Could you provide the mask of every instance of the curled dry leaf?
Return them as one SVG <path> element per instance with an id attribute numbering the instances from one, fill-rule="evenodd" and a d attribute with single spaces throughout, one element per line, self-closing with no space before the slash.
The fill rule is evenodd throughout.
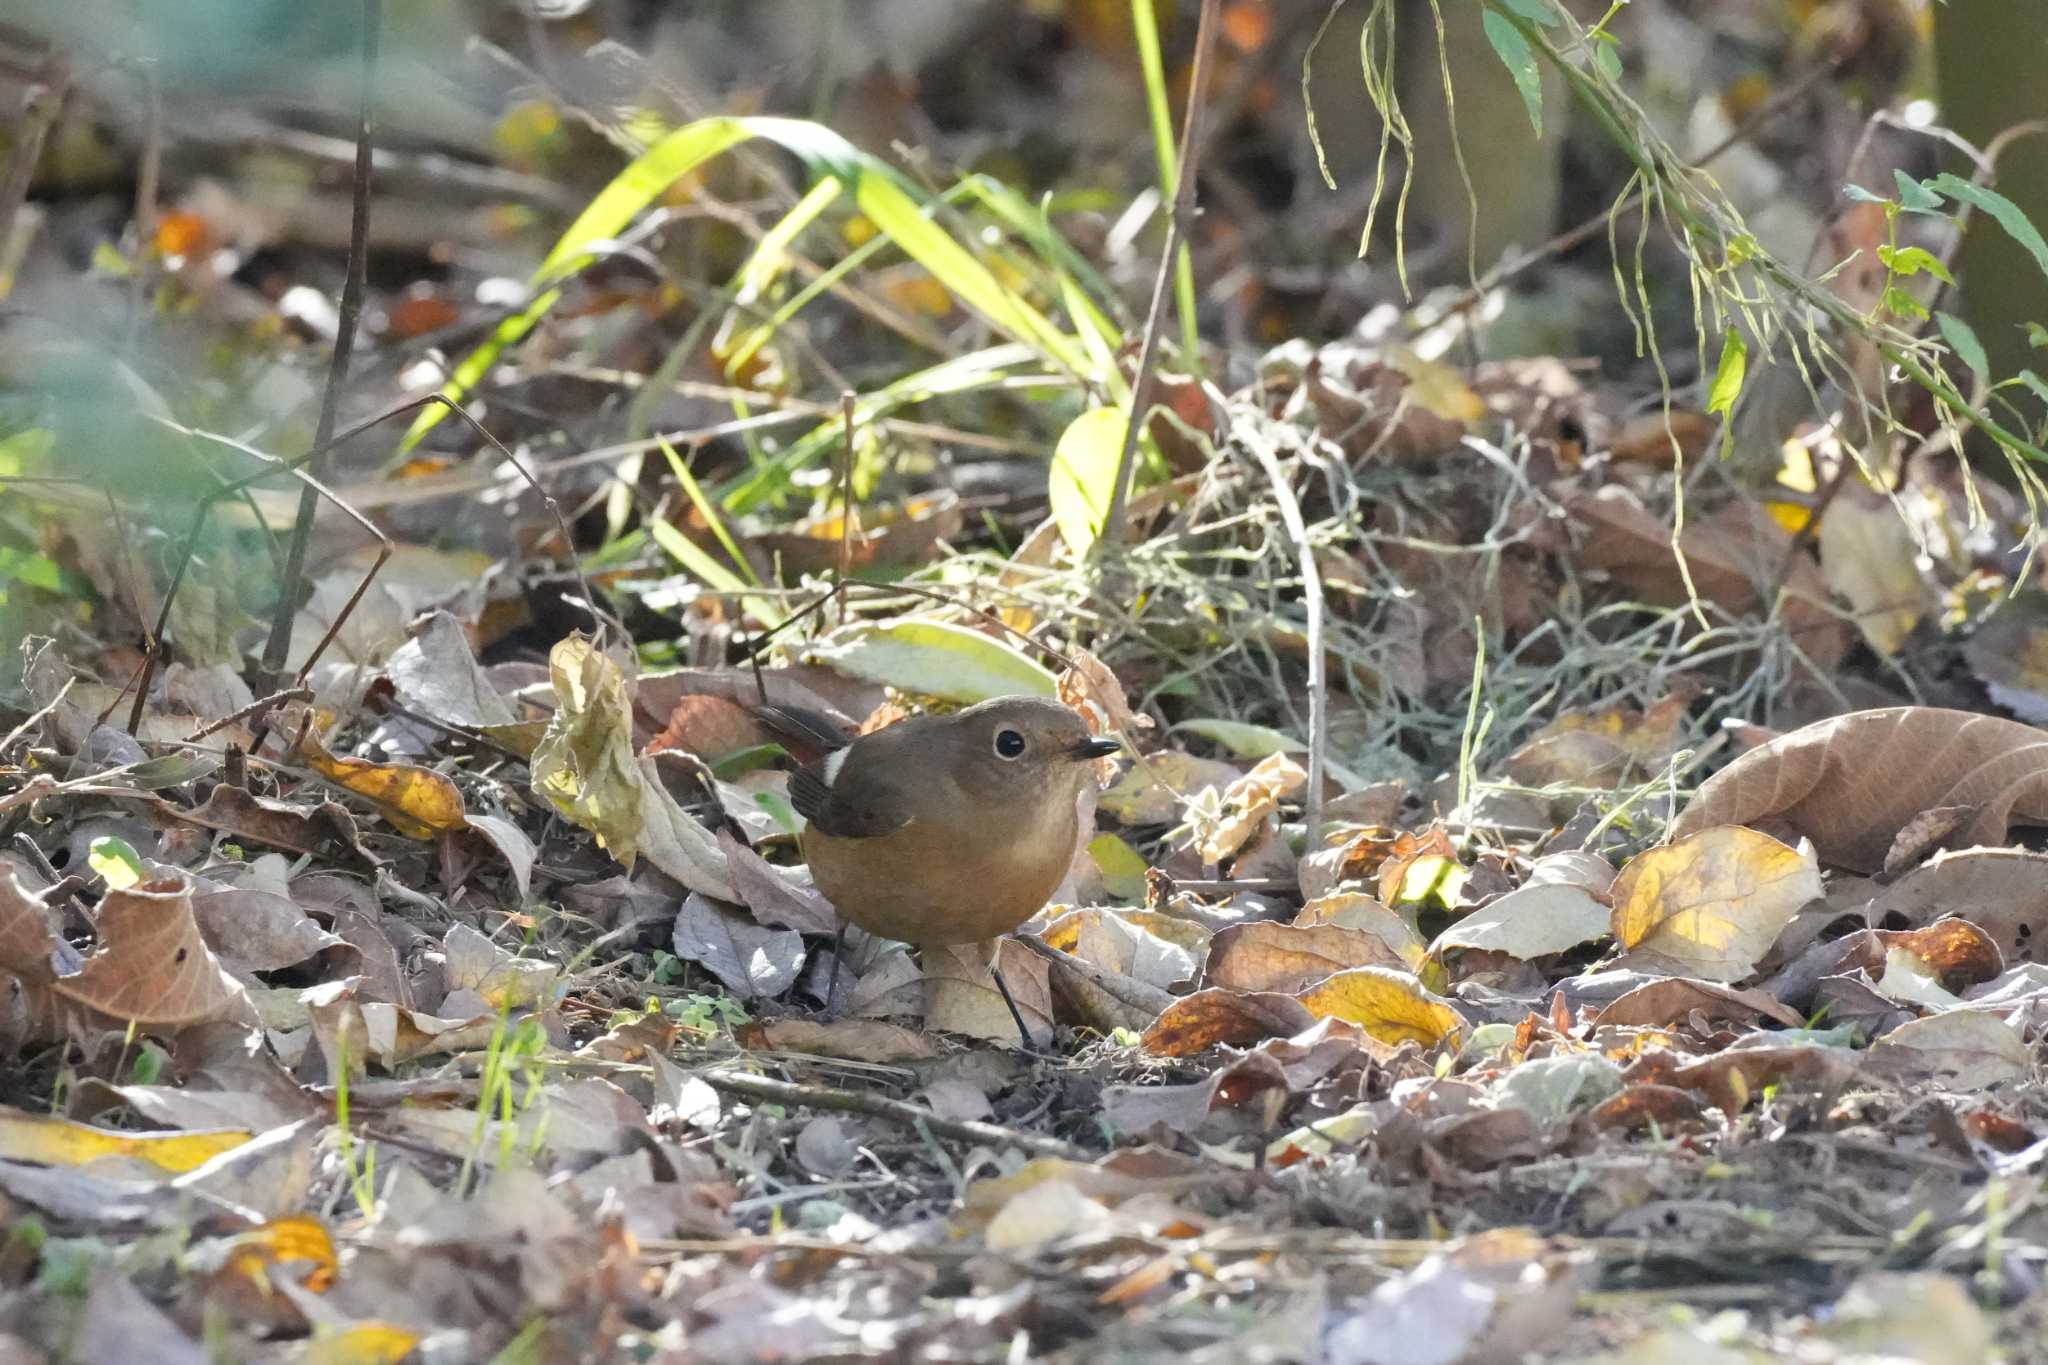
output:
<path id="1" fill-rule="evenodd" d="M 1299 1001 L 1314 1017 L 1340 1019 L 1355 1023 L 1381 1042 L 1393 1044 L 1411 1040 L 1428 1047 L 1453 1039 L 1468 1027 L 1460 1011 L 1428 992 L 1414 976 L 1405 972 L 1370 966 L 1341 971 L 1299 994 Z"/>
<path id="2" fill-rule="evenodd" d="M 1898 707 L 1858 712 L 1806 726 L 1743 755 L 1705 783 L 1671 828 L 1674 839 L 1720 824 L 1748 824 L 1811 838 L 1823 863 L 1865 873 L 1881 870 L 1900 831 L 1930 807 L 1961 806 L 1974 813 L 1949 836 L 1951 846 L 2003 844 L 2012 825 L 2048 825 L 2048 732 L 2002 718 L 1931 707 Z"/>
<path id="3" fill-rule="evenodd" d="M 1374 966 L 1401 969 L 1409 967 L 1400 954 L 1376 934 L 1331 923 L 1309 925 L 1254 922 L 1224 928 L 1213 937 L 1207 971 L 1209 985 L 1236 990 L 1293 994 L 1336 973 L 1357 967 Z"/>
<path id="4" fill-rule="evenodd" d="M 643 850 L 657 867 L 693 891 L 728 901 L 739 899 L 713 835 L 677 805 L 661 781 L 652 756 L 634 759 L 631 734 L 631 707 L 627 680 L 617 665 L 583 636 L 570 636 L 551 650 L 549 667 L 558 705 L 531 761 L 533 789 L 570 820 L 597 835 L 601 844 L 629 869 Z"/>
<path id="5" fill-rule="evenodd" d="M 1706 1093 L 1728 1119 L 1739 1114 L 1768 1087 L 1793 1086 L 1831 1098 L 1859 1078 L 1857 1056 L 1847 1050 L 1807 1043 L 1734 1048 L 1661 1074 L 1654 1066 L 1643 1079 Z M 1639 1066 L 1630 1068 L 1629 1078 L 1636 1078 Z"/>
<path id="6" fill-rule="evenodd" d="M 2048 854 L 2016 849 L 1971 849 L 1940 855 L 1883 890 L 1863 910 L 1869 922 L 1923 927 L 1946 915 L 1962 918 L 1984 931 L 2007 963 L 2036 962 L 2048 937 Z"/>
<path id="7" fill-rule="evenodd" d="M 1602 1027 L 1670 1028 L 1697 1013 L 1709 1021 L 1751 1022 L 1764 1017 L 1790 1028 L 1803 1027 L 1805 1017 L 1762 990 L 1737 990 L 1723 985 L 1682 978 L 1654 979 L 1630 990 L 1601 1009 L 1597 1020 Z"/>
<path id="8" fill-rule="evenodd" d="M 1211 938 L 1202 927 L 1155 912 L 1125 911 L 1108 907 L 1086 907 L 1058 916 L 1039 936 L 1051 947 L 1163 991 L 1195 978 L 1203 945 Z"/>
<path id="9" fill-rule="evenodd" d="M 1858 478 L 1851 478 L 1822 514 L 1817 539 L 1822 572 L 1828 587 L 1851 605 L 1854 622 L 1868 644 L 1881 656 L 1889 657 L 1899 652 L 1932 603 L 1933 594 L 1917 568 L 1920 546 L 1913 529 L 1890 500 Z"/>
<path id="10" fill-rule="evenodd" d="M 160 798 L 149 798 L 149 807 L 162 823 L 186 823 L 226 833 L 263 846 L 370 867 L 378 866 L 380 861 L 362 846 L 354 821 L 344 806 L 330 800 L 311 807 L 254 796 L 243 788 L 221 783 L 213 788 L 205 802 L 188 810 Z"/>
<path id="11" fill-rule="evenodd" d="M 1820 873 L 1812 857 L 1755 831 L 1733 825 L 1709 829 L 1639 855 L 1624 868 L 1613 886 L 1612 932 L 1626 952 L 1621 967 L 1730 982 L 1750 974 L 1800 908 L 1823 894 Z"/>
<path id="12" fill-rule="evenodd" d="M 1153 727 L 1152 718 L 1132 711 L 1121 683 L 1104 663 L 1084 648 L 1070 645 L 1065 652 L 1073 667 L 1061 670 L 1056 680 L 1056 698 L 1086 716 L 1092 733 L 1125 735 L 1134 739 Z"/>
<path id="13" fill-rule="evenodd" d="M 357 758 L 339 758 L 329 753 L 311 731 L 302 736 L 297 747 L 297 758 L 324 779 L 368 801 L 395 828 L 408 837 L 423 840 L 469 827 L 460 793 L 450 779 L 429 769 L 405 763 L 383 763 Z"/>
<path id="14" fill-rule="evenodd" d="M 446 1018 L 357 998 L 355 978 L 314 986 L 303 993 L 315 1039 L 321 1048 L 330 1076 L 361 1076 L 370 1062 L 387 1070 L 420 1056 L 487 1047 L 500 1019 L 494 1012 L 467 1019 Z"/>
<path id="15" fill-rule="evenodd" d="M 1605 706 L 1564 712 L 1547 724 L 1504 761 L 1503 768 L 1512 779 L 1527 786 L 1542 787 L 1558 781 L 1576 786 L 1614 787 L 1632 774 L 1651 772 L 1662 766 L 1679 748 L 1691 695 L 1677 692 L 1660 700 L 1644 711 L 1619 702 Z"/>
<path id="16" fill-rule="evenodd" d="M 1203 832 L 1196 848 L 1204 863 L 1220 863 L 1239 850 L 1277 810 L 1280 801 L 1306 786 L 1307 772 L 1287 754 L 1277 752 L 1262 759 L 1251 771 L 1233 781 L 1223 794 L 1221 816 Z"/>

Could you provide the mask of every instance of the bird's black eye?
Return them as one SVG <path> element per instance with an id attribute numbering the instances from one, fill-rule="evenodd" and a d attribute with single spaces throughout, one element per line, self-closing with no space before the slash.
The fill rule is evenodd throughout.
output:
<path id="1" fill-rule="evenodd" d="M 997 731 L 994 738 L 993 747 L 997 755 L 1005 759 L 1014 759 L 1020 757 L 1026 749 L 1026 738 L 1017 730 L 1010 728 L 1004 728 Z"/>

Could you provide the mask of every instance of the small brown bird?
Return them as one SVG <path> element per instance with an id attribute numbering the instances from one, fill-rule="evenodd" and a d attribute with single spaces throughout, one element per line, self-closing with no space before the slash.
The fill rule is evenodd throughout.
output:
<path id="1" fill-rule="evenodd" d="M 799 840 L 817 886 L 845 919 L 873 934 L 922 946 L 971 943 L 1004 935 L 1042 908 L 1067 873 L 1080 838 L 1076 801 L 1096 775 L 1091 761 L 1119 751 L 1118 741 L 1092 736 L 1078 712 L 1056 702 L 1026 696 L 987 701 L 953 714 L 909 719 L 860 738 L 792 774 L 791 802 L 809 823 Z M 811 736 L 831 739 L 799 716 Z"/>

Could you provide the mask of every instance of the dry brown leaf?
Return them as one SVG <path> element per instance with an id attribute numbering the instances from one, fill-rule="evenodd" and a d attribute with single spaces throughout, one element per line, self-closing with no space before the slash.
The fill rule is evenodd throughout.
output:
<path id="1" fill-rule="evenodd" d="M 370 802 L 391 825 L 407 837 L 423 840 L 469 827 L 459 791 L 448 777 L 428 769 L 404 763 L 383 763 L 357 758 L 339 758 L 329 753 L 310 730 L 298 741 L 297 758 L 322 778 Z"/>
<path id="2" fill-rule="evenodd" d="M 940 1052 L 930 1038 L 916 1031 L 877 1020 L 843 1019 L 818 1021 L 803 1019 L 778 1019 L 755 1022 L 735 1031 L 735 1040 L 742 1048 L 811 1054 L 881 1064 L 936 1057 Z"/>
<path id="3" fill-rule="evenodd" d="M 1299 884 L 1304 898 L 1312 902 L 1328 895 L 1347 883 L 1363 884 L 1373 876 L 1383 861 L 1391 854 L 1396 836 L 1390 830 L 1374 827 L 1354 834 L 1337 845 L 1317 850 L 1302 858 L 1298 867 Z"/>
<path id="4" fill-rule="evenodd" d="M 1091 732 L 1100 735 L 1124 735 L 1134 740 L 1153 727 L 1153 719 L 1132 710 L 1120 681 L 1104 663 L 1084 648 L 1070 645 L 1065 652 L 1072 666 L 1061 671 L 1056 680 L 1056 695 L 1059 700 L 1081 713 L 1088 721 Z"/>
<path id="5" fill-rule="evenodd" d="M 160 798 L 148 798 L 148 805 L 162 823 L 187 823 L 215 830 L 268 847 L 371 867 L 379 866 L 379 860 L 362 846 L 353 820 L 346 808 L 331 800 L 315 806 L 304 806 L 255 796 L 242 788 L 222 783 L 213 788 L 205 802 L 188 810 Z"/>
<path id="6" fill-rule="evenodd" d="M 1335 892 L 1309 900 L 1291 921 L 1297 928 L 1328 924 L 1361 931 L 1377 937 L 1411 971 L 1418 970 L 1428 955 L 1428 946 L 1418 932 L 1412 919 L 1388 908 L 1375 897 L 1363 893 Z"/>
<path id="7" fill-rule="evenodd" d="M 1823 894 L 1820 873 L 1812 857 L 1753 830 L 1724 824 L 1641 854 L 1624 868 L 1613 885 L 1612 932 L 1627 954 L 1619 965 L 1637 970 L 1731 982 L 1749 974 L 1801 907 Z"/>
<path id="8" fill-rule="evenodd" d="M 1205 830 L 1196 848 L 1204 863 L 1221 863 L 1240 849 L 1277 809 L 1279 802 L 1306 786 L 1307 772 L 1286 753 L 1275 753 L 1263 758 L 1251 771 L 1233 781 L 1223 794 L 1222 818 Z"/>
<path id="9" fill-rule="evenodd" d="M 1211 935 L 1202 927 L 1155 912 L 1129 911 L 1108 907 L 1083 907 L 1058 916 L 1038 936 L 1049 946 L 1162 991 L 1195 979 Z"/>
<path id="10" fill-rule="evenodd" d="M 459 622 L 449 613 L 437 610 L 430 615 L 426 625 L 387 659 L 383 668 L 395 691 L 409 708 L 446 724 L 485 730 L 516 725 L 522 718 L 487 679 L 472 653 L 468 637 Z"/>
<path id="11" fill-rule="evenodd" d="M 1207 988 L 1173 1002 L 1143 1036 L 1142 1047 L 1155 1055 L 1174 1057 L 1190 1056 L 1217 1045 L 1247 1047 L 1268 1038 L 1293 1036 L 1312 1026 L 1317 1017 L 1292 996 L 1267 992 L 1252 993 Z"/>
<path id="12" fill-rule="evenodd" d="M 741 705 L 722 697 L 707 695 L 685 695 L 678 698 L 663 729 L 646 745 L 644 753 L 654 753 L 676 749 L 713 761 L 743 749 L 770 742 L 776 737 Z"/>
<path id="13" fill-rule="evenodd" d="M 1856 1081 L 1860 1073 L 1855 1055 L 1841 1049 L 1809 1044 L 1734 1048 L 1650 1078 L 1707 1094 L 1730 1121 L 1767 1088 L 1793 1083 L 1829 1097 Z"/>
<path id="14" fill-rule="evenodd" d="M 1208 985 L 1236 990 L 1293 994 L 1314 983 L 1349 968 L 1371 966 L 1405 969 L 1410 965 L 1378 935 L 1329 923 L 1307 925 L 1255 922 L 1224 928 L 1213 937 L 1207 971 Z"/>
<path id="15" fill-rule="evenodd" d="M 1452 947 L 1503 952 L 1525 961 L 1561 953 L 1610 932 L 1610 909 L 1580 887 L 1555 884 L 1530 884 L 1516 889 L 1458 918 L 1441 932 L 1428 951 L 1435 956 Z"/>
<path id="16" fill-rule="evenodd" d="M 0 973 L 11 975 L 18 987 L 14 1025 L 45 1036 L 66 1028 L 129 1024 L 167 1030 L 218 1021 L 255 1022 L 249 998 L 207 947 L 191 909 L 192 883 L 182 873 L 166 873 L 123 889 L 109 890 L 94 916 L 98 947 L 80 963 L 55 931 L 56 917 L 38 894 L 27 890 L 7 864 L 0 878 Z"/>
<path id="17" fill-rule="evenodd" d="M 1974 849 L 1939 855 L 1878 894 L 1864 910 L 1872 923 L 1902 922 L 1913 927 L 1927 926 L 1943 916 L 1961 917 L 1984 931 L 2007 963 L 2039 962 L 2043 944 L 2048 944 L 2048 854 L 2016 849 Z"/>
<path id="18" fill-rule="evenodd" d="M 1891 501 L 1857 478 L 1851 478 L 1823 513 L 1817 537 L 1822 570 L 1828 586 L 1851 605 L 1856 626 L 1876 653 L 1887 658 L 1899 651 L 1932 604 L 1933 594 L 1916 566 L 1920 547 L 1912 528 Z"/>
<path id="19" fill-rule="evenodd" d="M 2048 824 L 2048 732 L 1997 717 L 1930 707 L 1901 707 L 1858 712 L 1809 725 L 1743 755 L 1705 783 L 1671 827 L 1678 839 L 1715 825 L 1746 824 L 1812 839 L 1822 862 L 1867 874 L 1881 869 L 1900 831 L 1930 807 L 1963 806 L 1975 813 L 1949 837 L 1953 846 L 2005 843 L 2010 826 Z"/>
<path id="20" fill-rule="evenodd" d="M 1146 755 L 1126 770 L 1101 794 L 1099 808 L 1126 826 L 1172 824 L 1181 820 L 1184 802 L 1206 789 L 1226 787 L 1240 776 L 1239 770 L 1229 763 L 1172 750 Z"/>
<path id="21" fill-rule="evenodd" d="M 925 1021 L 928 1028 L 1011 1044 L 1020 1044 L 1017 1027 L 990 973 L 986 944 L 966 944 L 924 949 Z M 994 940 L 999 968 L 1028 1027 L 1041 1039 L 1053 1026 L 1048 962 L 1018 942 Z"/>
<path id="22" fill-rule="evenodd" d="M 1632 774 L 1651 772 L 1662 766 L 1680 747 L 1684 720 L 1692 697 L 1682 692 L 1665 697 L 1644 711 L 1619 702 L 1604 707 L 1567 711 L 1542 728 L 1502 763 L 1507 775 L 1520 784 L 1539 788 L 1555 783 L 1611 789 Z"/>
<path id="23" fill-rule="evenodd" d="M 1381 1042 L 1392 1044 L 1413 1040 L 1428 1048 L 1464 1032 L 1467 1023 L 1457 1009 L 1428 992 L 1414 976 L 1405 972 L 1370 966 L 1343 971 L 1300 993 L 1296 999 L 1317 1018 L 1342 1019 L 1356 1024 Z"/>
<path id="24" fill-rule="evenodd" d="M 1751 1022 L 1765 1017 L 1792 1029 L 1805 1026 L 1805 1017 L 1762 990 L 1738 990 L 1714 983 L 1680 978 L 1653 980 L 1626 992 L 1599 1011 L 1598 1022 L 1603 1027 L 1671 1028 L 1697 1013 L 1709 1021 Z"/>
<path id="25" fill-rule="evenodd" d="M 1953 1090 L 1977 1090 L 2021 1080 L 2034 1072 L 2033 1055 L 2018 1030 L 1994 1014 L 1980 1010 L 1958 1009 L 1907 1021 L 1871 1043 L 1868 1062 L 1876 1070 L 1907 1083 L 1922 1084 L 1932 1079 Z"/>
<path id="26" fill-rule="evenodd" d="M 1828 592 L 1817 565 L 1803 553 L 1794 557 L 1790 535 L 1753 504 L 1738 501 L 1703 519 L 1690 519 L 1679 543 L 1700 599 L 1738 617 L 1757 615 L 1765 609 L 1759 582 L 1775 576 L 1788 559 L 1792 567 L 1782 595 L 1782 614 L 1793 640 L 1818 669 L 1838 664 L 1851 642 L 1851 628 L 1828 609 Z M 1586 530 L 1575 552 L 1581 567 L 1606 571 L 1631 596 L 1657 606 L 1685 606 L 1689 600 L 1668 527 L 1617 484 L 1567 496 L 1567 513 Z"/>

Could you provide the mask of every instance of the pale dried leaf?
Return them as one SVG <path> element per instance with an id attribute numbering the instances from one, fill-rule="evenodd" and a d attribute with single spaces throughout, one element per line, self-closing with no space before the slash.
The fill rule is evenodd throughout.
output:
<path id="1" fill-rule="evenodd" d="M 1627 954 L 1617 966 L 1729 982 L 1750 974 L 1802 906 L 1822 895 L 1821 875 L 1812 857 L 1755 831 L 1721 825 L 1640 854 L 1623 869 L 1613 886 L 1612 932 Z"/>

